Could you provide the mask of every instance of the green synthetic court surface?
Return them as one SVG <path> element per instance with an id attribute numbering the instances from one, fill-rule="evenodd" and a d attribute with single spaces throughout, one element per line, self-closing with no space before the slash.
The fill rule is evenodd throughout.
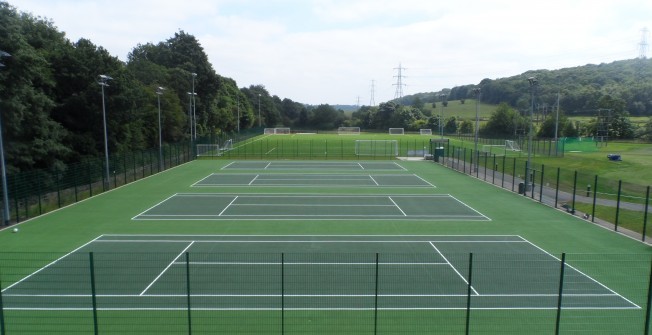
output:
<path id="1" fill-rule="evenodd" d="M 280 333 L 268 324 L 287 324 L 293 334 L 368 334 L 370 315 L 378 315 L 378 327 L 388 334 L 429 333 L 450 334 L 467 320 L 477 334 L 549 334 L 559 310 L 563 327 L 584 333 L 641 334 L 648 305 L 651 247 L 591 223 L 429 161 L 305 161 L 225 160 L 195 160 L 19 224 L 20 231 L 0 230 L 0 275 L 5 322 L 17 334 L 33 334 L 35 323 L 47 332 L 72 333 L 78 323 L 93 325 L 94 306 L 99 311 L 97 323 L 101 330 L 115 329 L 115 333 L 183 333 L 176 329 L 190 323 L 204 327 L 204 333 L 236 333 L 241 329 L 250 329 L 249 333 Z M 88 333 L 82 325 L 78 333 Z"/>
<path id="2" fill-rule="evenodd" d="M 372 175 L 348 174 L 212 174 L 192 185 L 198 187 L 206 186 L 210 187 L 219 186 L 253 186 L 257 187 L 268 186 L 309 187 L 337 187 L 341 188 L 358 187 L 435 187 L 435 186 L 414 174 L 378 174 Z"/>
<path id="3" fill-rule="evenodd" d="M 401 220 L 410 219 L 433 220 L 490 220 L 486 217 L 449 195 L 436 194 L 430 195 L 352 195 L 286 194 L 228 194 L 194 193 L 192 194 L 176 194 L 133 218 L 135 220 L 246 220 L 320 220 L 324 219 L 345 220 Z"/>
<path id="4" fill-rule="evenodd" d="M 467 290 L 471 290 L 473 309 L 557 309 L 559 259 L 519 236 L 484 235 L 480 236 L 388 236 L 350 235 L 316 236 L 246 235 L 102 235 L 3 289 L 4 310 L 88 310 L 92 308 L 87 280 L 90 270 L 86 265 L 91 251 L 94 256 L 94 267 L 96 302 L 99 310 L 186 310 L 188 295 L 196 310 L 279 310 L 282 305 L 285 310 L 369 310 L 375 308 L 389 310 L 433 310 L 466 309 Z M 610 288 L 569 265 L 565 275 L 570 284 L 564 288 L 564 309 L 641 309 L 637 305 Z M 483 255 L 476 259 L 478 265 L 487 260 L 491 266 L 475 266 L 473 285 L 469 288 L 467 277 L 468 253 Z M 191 274 L 188 286 L 180 285 L 187 273 Z M 142 257 L 143 246 L 152 253 L 149 257 Z"/>

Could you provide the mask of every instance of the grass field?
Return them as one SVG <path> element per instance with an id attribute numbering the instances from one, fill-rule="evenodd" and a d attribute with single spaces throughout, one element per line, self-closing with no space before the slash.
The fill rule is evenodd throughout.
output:
<path id="1" fill-rule="evenodd" d="M 342 334 L 462 334 L 468 325 L 471 334 L 549 334 L 554 331 L 557 307 L 561 304 L 560 333 L 643 334 L 652 251 L 649 246 L 427 161 L 365 160 L 315 160 L 197 160 L 18 225 L 19 232 L 0 231 L 0 269 L 5 334 L 66 333 L 92 333 L 95 324 L 101 334 L 148 333 L 187 333 L 190 324 L 193 333 Z M 566 261 L 564 276 L 559 276 L 562 252 Z M 405 140 L 419 143 L 420 136 Z"/>

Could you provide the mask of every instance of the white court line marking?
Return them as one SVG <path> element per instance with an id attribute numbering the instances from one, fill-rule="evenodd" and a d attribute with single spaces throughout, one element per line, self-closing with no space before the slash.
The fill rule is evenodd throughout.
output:
<path id="1" fill-rule="evenodd" d="M 272 162 L 268 162 L 268 164 L 262 169 L 266 170 L 271 166 Z"/>
<path id="2" fill-rule="evenodd" d="M 167 240 L 159 239 L 155 240 L 151 239 L 115 240 L 102 239 L 94 242 L 125 243 L 166 243 L 170 242 L 187 243 L 191 242 L 198 243 L 316 243 L 354 243 L 358 244 L 363 243 L 421 243 L 425 242 L 448 243 L 528 243 L 525 241 L 499 241 L 481 240 L 457 241 L 415 240 L 225 240 Z M 190 235 L 188 237 L 195 237 L 197 236 Z M 180 235 L 177 237 L 186 237 Z M 144 235 L 147 236 L 154 236 L 152 235 Z"/>
<path id="3" fill-rule="evenodd" d="M 408 215 L 402 210 L 400 206 L 399 207 L 394 200 L 393 200 L 391 196 L 388 197 L 388 198 L 394 205 L 403 215 L 407 217 Z"/>
<path id="4" fill-rule="evenodd" d="M 436 186 L 431 183 L 427 181 L 421 177 L 415 174 L 412 175 L 419 179 L 423 181 L 425 183 L 433 187 L 434 188 L 436 188 Z"/>
<path id="5" fill-rule="evenodd" d="M 234 161 L 231 162 L 221 168 L 220 170 L 223 170 L 228 168 L 233 164 L 236 162 Z"/>
<path id="6" fill-rule="evenodd" d="M 375 266 L 376 262 L 349 262 L 351 263 L 343 262 L 283 262 L 285 263 L 277 262 L 189 262 L 190 265 L 271 265 L 275 266 L 284 265 L 313 266 L 329 265 L 336 266 L 345 266 L 349 265 L 353 266 L 366 265 Z M 399 266 L 429 265 L 448 265 L 447 263 L 433 262 L 407 262 L 403 263 L 397 262 L 379 262 L 378 265 Z M 178 262 L 173 265 L 185 265 L 185 262 Z"/>
<path id="7" fill-rule="evenodd" d="M 264 154 L 267 155 L 274 151 L 275 149 L 276 151 L 276 147 L 273 148 Z"/>
<path id="8" fill-rule="evenodd" d="M 220 212 L 218 216 L 222 216 L 222 215 L 238 198 L 238 196 L 236 196 L 224 209 Z"/>
<path id="9" fill-rule="evenodd" d="M 169 263 L 155 279 L 138 295 L 142 296 L 148 291 L 151 286 L 155 284 L 158 280 L 177 260 L 180 257 L 194 244 L 194 241 L 192 241 L 181 252 Z"/>
<path id="10" fill-rule="evenodd" d="M 143 215 L 149 211 L 161 205 L 167 201 L 173 198 L 179 194 L 174 194 L 154 205 L 144 211 L 140 213 L 134 217 L 132 217 L 132 220 L 136 220 L 134 219 L 136 218 Z"/>
<path id="11" fill-rule="evenodd" d="M 363 170 L 365 170 L 365 169 L 362 165 L 361 163 L 357 163 L 359 167 Z"/>
<path id="12" fill-rule="evenodd" d="M 256 180 L 257 179 L 259 178 L 259 175 L 256 175 L 249 183 L 248 185 L 251 186 Z"/>
<path id="13" fill-rule="evenodd" d="M 55 264 L 66 257 L 76 252 L 82 248 L 94 242 L 102 237 L 104 235 L 101 235 L 66 254 L 49 263 L 43 267 L 30 274 L 16 282 L 8 286 L 0 292 L 4 292 L 9 289 L 28 279 L 33 276 L 49 267 Z"/>
<path id="14" fill-rule="evenodd" d="M 374 176 L 369 175 L 369 178 L 377 185 L 375 186 L 379 186 L 379 183 L 372 177 Z"/>
<path id="15" fill-rule="evenodd" d="M 639 309 L 641 309 L 641 307 L 630 300 L 619 294 L 603 284 L 599 282 L 590 276 L 584 273 L 578 269 L 567 263 L 565 263 L 565 266 L 573 270 L 589 279 L 591 281 L 597 284 L 602 287 L 608 291 L 613 293 L 634 306 Z M 553 255 L 529 241 L 525 241 L 537 249 L 543 252 L 547 255 L 560 262 L 562 260 Z"/>
<path id="16" fill-rule="evenodd" d="M 448 260 L 433 243 L 431 240 L 429 243 L 437 252 L 449 265 L 460 278 L 468 285 L 470 284 L 468 282 L 461 274 Z M 471 286 L 472 291 L 477 295 L 481 295 L 477 292 L 473 286 Z"/>

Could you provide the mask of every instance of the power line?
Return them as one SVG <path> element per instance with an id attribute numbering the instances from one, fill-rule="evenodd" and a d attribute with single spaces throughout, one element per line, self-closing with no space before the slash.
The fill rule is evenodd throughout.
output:
<path id="1" fill-rule="evenodd" d="M 648 36 L 648 31 L 647 27 L 644 27 L 641 31 L 641 40 L 639 44 L 639 59 L 646 59 L 646 53 L 648 48 L 648 44 L 647 40 Z"/>
<path id="2" fill-rule="evenodd" d="M 393 85 L 396 86 L 395 96 L 394 99 L 398 99 L 400 103 L 403 97 L 403 86 L 406 86 L 403 82 L 403 73 L 402 75 L 403 70 L 407 70 L 406 69 L 402 67 L 400 63 L 399 62 L 399 67 L 393 69 L 398 71 L 398 75 L 394 76 L 397 80 L 396 84 Z"/>

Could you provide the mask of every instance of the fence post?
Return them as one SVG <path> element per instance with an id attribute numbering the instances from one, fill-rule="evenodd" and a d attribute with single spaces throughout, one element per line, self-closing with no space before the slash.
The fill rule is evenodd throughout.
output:
<path id="1" fill-rule="evenodd" d="M 502 171 L 501 184 L 501 188 L 504 188 L 505 171 L 506 159 L 506 155 L 502 157 Z"/>
<path id="2" fill-rule="evenodd" d="M 622 180 L 619 180 L 618 186 L 617 199 L 616 213 L 614 230 L 618 232 L 619 218 L 620 205 L 622 186 Z"/>
<path id="3" fill-rule="evenodd" d="M 285 288 L 284 281 L 285 283 L 284 276 L 285 278 L 284 269 L 284 253 L 281 253 L 281 334 L 285 334 Z"/>
<path id="4" fill-rule="evenodd" d="M 512 187 L 511 191 L 514 192 L 515 183 L 516 179 L 516 158 L 514 157 L 512 158 L 513 162 L 512 177 Z"/>
<path id="5" fill-rule="evenodd" d="M 564 276 L 565 262 L 566 254 L 562 253 L 560 273 L 559 281 L 558 300 L 557 307 L 557 311 L 555 327 L 555 334 L 557 335 L 559 334 L 560 324 L 561 313 L 562 301 L 563 292 Z"/>
<path id="6" fill-rule="evenodd" d="M 379 285 L 378 281 L 379 275 L 379 253 L 376 253 L 375 266 L 375 286 L 374 313 L 374 334 L 377 334 L 378 316 L 378 289 Z"/>
<path id="7" fill-rule="evenodd" d="M 573 189 L 572 202 L 571 213 L 574 214 L 575 212 L 576 193 L 577 185 L 577 177 L 578 173 L 576 169 L 574 172 Z"/>
<path id="8" fill-rule="evenodd" d="M 542 202 L 543 191 L 544 175 L 545 170 L 545 166 L 543 163 L 541 166 L 541 174 L 539 188 L 540 186 L 539 193 L 539 202 Z"/>
<path id="9" fill-rule="evenodd" d="M 5 335 L 5 325 L 4 312 L 4 308 L 2 296 L 2 289 L 1 291 L 2 284 L 1 277 L 0 280 L 0 335 Z"/>
<path id="10" fill-rule="evenodd" d="M 650 269 L 648 292 L 647 302 L 644 325 L 645 323 L 644 330 L 644 335 L 648 335 L 649 334 L 650 322 L 651 309 L 652 299 L 652 266 L 651 264 Z"/>
<path id="11" fill-rule="evenodd" d="M 186 294 L 187 310 L 187 314 L 188 334 L 191 335 L 192 333 L 192 322 L 191 309 L 192 311 L 190 288 L 190 273 L 189 256 L 189 252 L 186 251 L 185 255 L 186 257 Z"/>
<path id="12" fill-rule="evenodd" d="M 642 241 L 645 241 L 646 237 L 646 234 L 648 211 L 650 196 L 650 186 L 647 186 L 646 193 L 644 215 L 643 224 Z"/>
<path id="13" fill-rule="evenodd" d="M 592 208 L 591 221 L 594 222 L 595 222 L 595 217 L 596 205 L 598 189 L 598 175 L 595 175 L 594 179 L 593 194 L 593 201 Z"/>
<path id="14" fill-rule="evenodd" d="M 560 177 L 560 169 L 558 166 L 557 171 L 556 181 L 555 192 L 555 203 L 554 207 L 557 208 L 559 191 Z"/>
<path id="15" fill-rule="evenodd" d="M 94 256 L 93 252 L 89 252 L 90 279 L 91 281 L 92 305 L 94 330 L 94 335 L 98 335 L 99 331 L 98 326 L 97 303 L 96 298 L 95 273 L 94 268 Z"/>
<path id="16" fill-rule="evenodd" d="M 470 317 L 471 303 L 472 281 L 473 256 L 473 253 L 469 253 L 469 259 L 468 278 L 467 293 L 466 316 L 465 334 L 468 335 L 470 331 Z"/>

